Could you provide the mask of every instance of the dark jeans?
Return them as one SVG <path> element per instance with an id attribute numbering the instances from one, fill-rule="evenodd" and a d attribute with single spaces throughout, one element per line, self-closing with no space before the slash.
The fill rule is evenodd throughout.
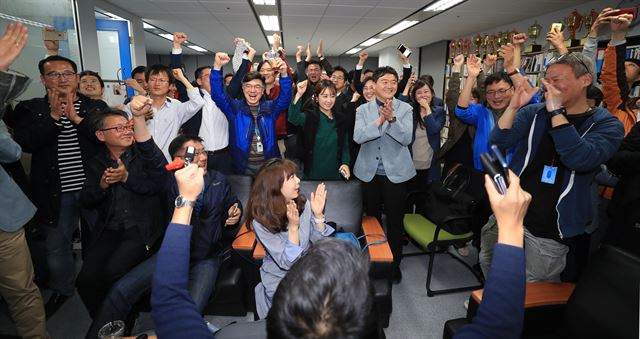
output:
<path id="1" fill-rule="evenodd" d="M 100 328 L 110 321 L 127 319 L 135 304 L 151 291 L 152 279 L 156 264 L 157 254 L 155 254 L 139 264 L 116 282 L 112 286 L 95 316 L 86 337 L 92 339 L 96 338 Z M 189 290 L 193 300 L 200 312 L 204 310 L 213 291 L 221 263 L 218 257 L 195 262 L 191 264 L 189 275 Z"/>
<path id="2" fill-rule="evenodd" d="M 404 211 L 406 196 L 406 183 L 392 183 L 386 176 L 376 175 L 371 181 L 363 185 L 365 201 L 365 211 L 368 216 L 374 216 L 381 222 L 381 218 L 383 207 L 386 217 L 386 234 L 394 259 L 394 266 L 398 268 L 402 258 L 402 240 Z"/>
<path id="3" fill-rule="evenodd" d="M 93 246 L 87 250 L 81 270 L 76 281 L 78 292 L 91 316 L 95 316 L 112 284 L 123 276 L 147 256 L 148 252 L 137 228 L 133 227 L 125 230 L 104 230 Z"/>

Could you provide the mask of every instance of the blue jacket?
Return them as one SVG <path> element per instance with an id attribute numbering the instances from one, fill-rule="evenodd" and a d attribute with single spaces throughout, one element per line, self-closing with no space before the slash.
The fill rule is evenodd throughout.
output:
<path id="1" fill-rule="evenodd" d="M 243 206 L 231 188 L 229 183 L 224 175 L 214 170 L 210 170 L 205 173 L 203 191 L 196 201 L 196 206 L 193 211 L 191 219 L 191 224 L 195 227 L 195 232 L 192 237 L 191 247 L 191 262 L 218 256 L 222 251 L 222 245 L 221 241 L 226 219 L 229 217 L 228 210 L 234 203 L 238 203 L 238 208 L 242 211 Z M 173 209 L 175 200 L 179 193 L 175 177 L 171 176 L 168 198 L 169 210 Z"/>
<path id="2" fill-rule="evenodd" d="M 439 180 L 441 176 L 441 169 L 438 160 L 438 152 L 440 148 L 440 133 L 444 125 L 446 120 L 444 107 L 440 106 L 434 106 L 431 114 L 425 117 L 424 121 L 426 125 L 427 137 L 430 145 L 433 150 L 432 164 L 429 170 L 428 180 L 430 181 Z M 415 140 L 416 130 L 418 127 L 418 123 L 414 118 L 413 123 L 413 129 L 412 140 L 408 147 L 409 150 L 412 155 L 412 147 Z"/>
<path id="3" fill-rule="evenodd" d="M 243 175 L 247 165 L 252 135 L 254 131 L 254 121 L 247 103 L 244 99 L 233 99 L 223 88 L 223 76 L 221 70 L 212 70 L 210 78 L 212 99 L 226 116 L 229 123 L 229 144 L 235 173 Z M 265 160 L 281 156 L 276 141 L 275 122 L 280 112 L 288 108 L 291 101 L 291 77 L 280 77 L 280 84 L 281 91 L 277 100 L 267 100 L 263 98 L 259 104 L 258 125 L 263 144 Z"/>
<path id="4" fill-rule="evenodd" d="M 392 123 L 386 121 L 378 128 L 375 121 L 379 116 L 379 109 L 377 99 L 357 107 L 353 141 L 361 145 L 354 169 L 354 175 L 364 182 L 370 182 L 376 174 L 381 156 L 387 177 L 393 183 L 401 183 L 407 181 L 416 175 L 410 152 L 407 147 L 412 141 L 412 107 L 406 103 L 394 98 L 393 103 L 393 108 L 397 121 Z"/>
<path id="5" fill-rule="evenodd" d="M 155 270 L 152 281 L 151 304 L 152 308 L 151 315 L 156 325 L 155 331 L 159 338 L 214 338 L 193 301 L 188 290 L 190 250 L 190 242 L 193 226 L 170 223 L 168 227 L 161 247 L 159 251 Z"/>
<path id="6" fill-rule="evenodd" d="M 491 267 L 484 288 L 482 302 L 479 306 L 477 314 L 473 319 L 472 323 L 461 328 L 454 337 L 454 339 L 468 339 L 487 338 L 498 339 L 519 338 L 523 329 L 525 293 L 526 289 L 525 274 L 525 258 L 523 249 L 509 245 L 498 243 L 495 247 Z"/>
<path id="7" fill-rule="evenodd" d="M 614 155 L 624 137 L 624 129 L 622 123 L 605 109 L 598 107 L 592 116 L 587 119 L 577 131 L 572 125 L 549 130 L 561 162 L 570 170 L 569 175 L 563 175 L 561 193 L 556 206 L 558 217 L 557 225 L 560 238 L 567 238 L 582 234 L 592 222 L 593 208 L 590 191 L 594 177 L 601 165 Z M 516 174 L 521 175 L 536 153 L 539 144 L 546 130 L 547 119 L 547 111 L 544 104 L 536 104 L 524 107 L 518 111 L 511 129 L 505 129 L 495 128 L 491 135 L 491 143 L 506 148 L 510 148 L 518 143 L 522 145 L 514 154 L 510 167 Z"/>

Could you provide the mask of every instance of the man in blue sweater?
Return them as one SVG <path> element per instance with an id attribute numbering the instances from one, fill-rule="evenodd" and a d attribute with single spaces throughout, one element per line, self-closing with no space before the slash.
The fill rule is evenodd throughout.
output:
<path id="1" fill-rule="evenodd" d="M 594 222 L 591 195 L 592 183 L 599 166 L 612 156 L 620 144 L 624 132 L 622 124 L 604 108 L 590 107 L 587 102 L 587 89 L 593 84 L 589 66 L 593 61 L 579 53 L 567 53 L 548 66 L 544 81 L 546 103 L 522 107 L 535 93 L 537 89 L 527 90 L 518 87 L 511 101 L 492 132 L 490 142 L 506 150 L 520 143 L 510 166 L 520 177 L 522 187 L 533 195 L 530 212 L 524 218 L 528 281 L 559 281 L 565 268 L 562 280 L 575 282 L 588 257 L 589 235 L 584 231 Z M 483 271 L 487 272 L 497 233 L 495 218 L 491 218 L 483 228 L 480 261 Z"/>

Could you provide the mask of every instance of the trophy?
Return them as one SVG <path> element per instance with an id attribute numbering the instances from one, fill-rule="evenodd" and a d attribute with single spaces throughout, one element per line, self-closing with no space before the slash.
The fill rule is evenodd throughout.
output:
<path id="1" fill-rule="evenodd" d="M 502 39 L 503 45 L 507 45 L 508 43 L 512 43 L 512 36 L 509 31 L 505 31 L 503 32 L 502 33 Z"/>
<path id="2" fill-rule="evenodd" d="M 474 53 L 478 56 L 482 55 L 481 54 L 480 48 L 482 44 L 482 40 L 483 40 L 479 33 L 473 38 L 473 43 L 476 47 L 476 52 Z"/>
<path id="3" fill-rule="evenodd" d="M 464 39 L 462 45 L 462 54 L 466 56 L 467 54 L 468 56 L 471 46 L 471 40 L 469 39 Z"/>
<path id="4" fill-rule="evenodd" d="M 590 13 L 586 14 L 588 15 L 583 16 L 583 21 L 586 32 L 586 33 L 585 37 L 581 39 L 581 44 L 583 45 L 586 43 L 590 30 L 591 27 L 596 20 L 598 16 L 598 13 L 593 9 L 591 9 Z"/>
<path id="5" fill-rule="evenodd" d="M 451 40 L 449 43 L 449 58 L 451 59 L 455 58 L 456 54 L 454 53 L 456 52 L 455 49 L 456 40 Z"/>
<path id="6" fill-rule="evenodd" d="M 491 54 L 497 54 L 497 53 L 499 49 L 497 45 L 497 39 L 496 35 L 491 35 L 489 38 L 489 42 L 491 49 Z"/>
<path id="7" fill-rule="evenodd" d="M 456 41 L 456 55 L 461 54 L 462 52 L 463 39 L 460 39 Z"/>
<path id="8" fill-rule="evenodd" d="M 482 43 L 481 46 L 484 51 L 484 55 L 485 57 L 488 53 L 489 55 L 489 35 L 487 34 L 485 34 L 482 39 Z"/>
<path id="9" fill-rule="evenodd" d="M 526 48 L 527 53 L 528 52 L 539 52 L 542 50 L 542 46 L 537 44 L 536 39 L 537 41 L 537 38 L 540 34 L 542 27 L 535 21 L 533 25 L 528 28 L 527 32 L 527 36 L 531 39 L 532 39 L 532 44 Z"/>
<path id="10" fill-rule="evenodd" d="M 498 49 L 504 44 L 502 37 L 502 32 L 499 31 L 495 36 L 496 37 L 495 41 L 495 45 L 496 45 Z"/>
<path id="11" fill-rule="evenodd" d="M 565 41 L 565 47 L 574 47 L 580 45 L 580 40 L 576 40 L 576 34 L 580 29 L 582 25 L 582 16 L 574 9 L 569 16 L 565 17 L 565 22 L 570 35 L 569 41 Z"/>

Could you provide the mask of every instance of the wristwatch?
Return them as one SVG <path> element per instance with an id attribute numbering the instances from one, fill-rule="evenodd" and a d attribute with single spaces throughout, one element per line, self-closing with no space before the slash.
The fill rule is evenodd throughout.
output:
<path id="1" fill-rule="evenodd" d="M 175 208 L 180 208 L 186 206 L 190 206 L 188 207 L 194 208 L 196 204 L 195 201 L 191 201 L 186 199 L 180 195 L 175 199 Z"/>
<path id="2" fill-rule="evenodd" d="M 567 111 L 566 112 L 566 108 L 562 107 L 560 107 L 560 108 L 547 113 L 548 117 L 551 118 L 552 118 L 557 115 L 565 115 Z"/>

